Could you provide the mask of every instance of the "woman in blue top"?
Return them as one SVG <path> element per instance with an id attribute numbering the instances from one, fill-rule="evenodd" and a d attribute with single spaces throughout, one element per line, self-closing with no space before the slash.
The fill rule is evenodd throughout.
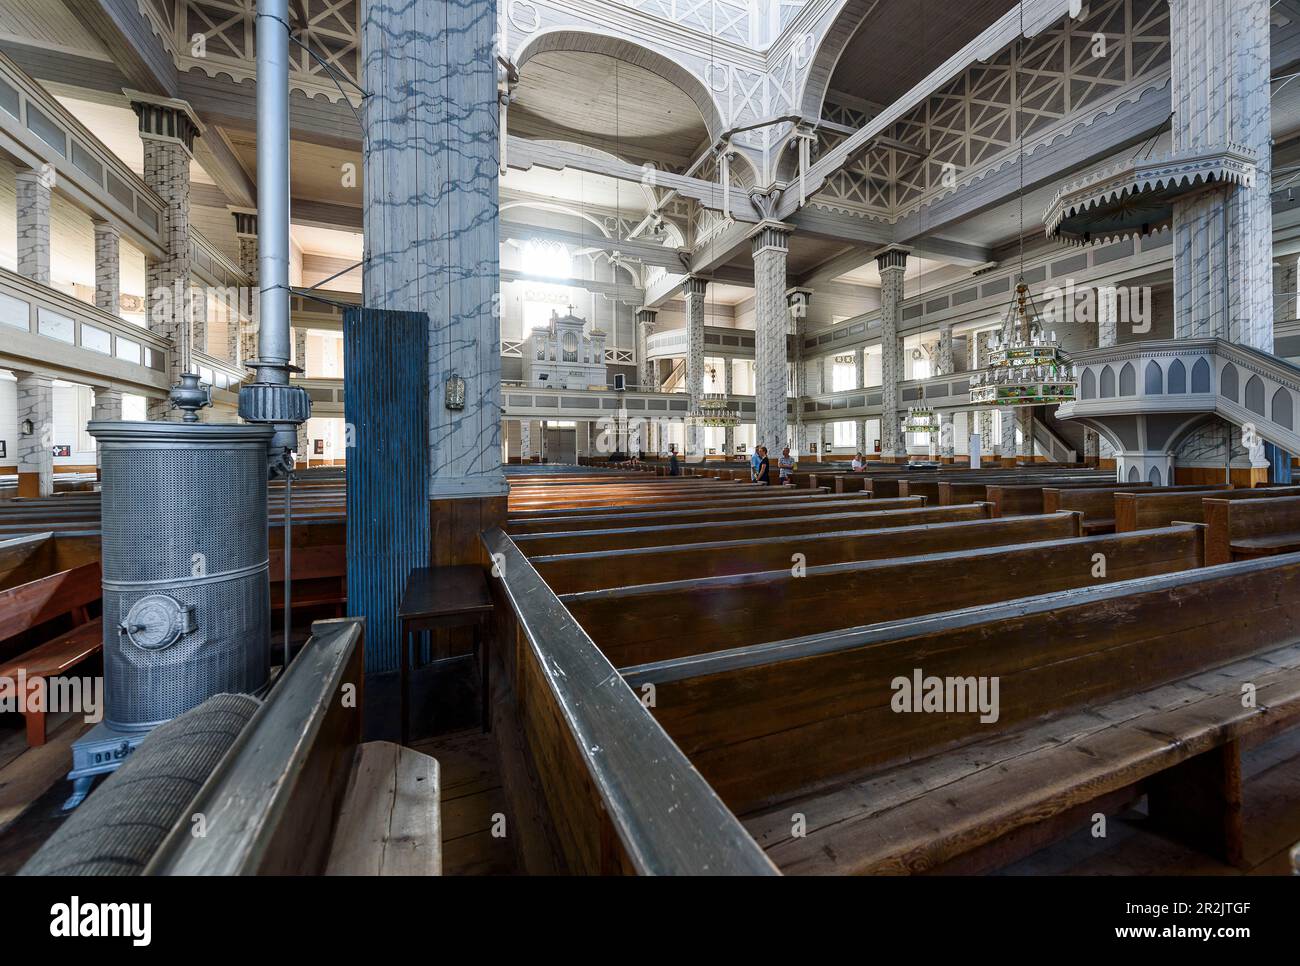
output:
<path id="1" fill-rule="evenodd" d="M 756 483 L 758 476 L 761 459 L 760 452 L 761 447 L 755 446 L 750 458 L 751 474 L 751 481 Z"/>

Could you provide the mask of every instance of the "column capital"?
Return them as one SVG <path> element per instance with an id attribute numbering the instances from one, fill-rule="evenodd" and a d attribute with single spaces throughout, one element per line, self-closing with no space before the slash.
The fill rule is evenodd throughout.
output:
<path id="1" fill-rule="evenodd" d="M 912 250 L 904 246 L 889 246 L 874 253 L 874 257 L 881 272 L 890 269 L 905 269 L 907 258 Z"/>
<path id="2" fill-rule="evenodd" d="M 257 209 L 228 206 L 227 210 L 231 213 L 235 222 L 235 237 L 245 237 L 258 238 L 258 214 Z"/>
<path id="3" fill-rule="evenodd" d="M 205 132 L 205 127 L 187 101 L 163 97 L 125 88 L 123 91 L 138 119 L 141 138 L 166 141 L 181 144 L 189 153 L 193 153 L 194 140 Z"/>
<path id="4" fill-rule="evenodd" d="M 682 288 L 683 295 L 688 296 L 697 295 L 703 297 L 706 293 L 707 286 L 711 280 L 705 276 L 693 275 L 689 275 L 685 277 Z"/>
<path id="5" fill-rule="evenodd" d="M 788 240 L 794 229 L 791 224 L 769 219 L 765 219 L 757 224 L 747 237 L 751 240 L 752 254 L 756 255 L 765 250 L 774 249 L 783 252 L 788 251 Z"/>

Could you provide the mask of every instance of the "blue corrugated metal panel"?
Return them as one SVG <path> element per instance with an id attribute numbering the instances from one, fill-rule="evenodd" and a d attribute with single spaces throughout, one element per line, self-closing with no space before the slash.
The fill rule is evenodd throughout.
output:
<path id="1" fill-rule="evenodd" d="M 347 577 L 349 614 L 366 618 L 365 658 L 367 672 L 397 671 L 400 649 L 397 610 L 409 571 L 429 564 L 427 339 L 429 322 L 425 313 L 357 308 L 344 313 L 344 371 L 345 415 L 351 433 L 347 453 Z"/>

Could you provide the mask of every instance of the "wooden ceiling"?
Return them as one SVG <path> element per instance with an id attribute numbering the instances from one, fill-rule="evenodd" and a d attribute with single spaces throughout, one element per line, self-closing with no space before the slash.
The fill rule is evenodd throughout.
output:
<path id="1" fill-rule="evenodd" d="M 690 164 L 707 143 L 707 129 L 695 103 L 676 86 L 647 69 L 600 54 L 570 51 L 541 53 L 526 62 L 508 114 L 510 133 L 534 139 L 563 140 L 593 146 L 638 164 L 650 161 L 662 167 L 680 170 Z"/>
<path id="2" fill-rule="evenodd" d="M 299 141 L 292 141 L 290 146 L 291 158 L 291 193 L 293 197 L 334 204 L 358 206 L 362 203 L 362 162 L 360 153 Z M 241 165 L 252 179 L 256 182 L 256 134 L 223 128 L 222 131 Z M 344 165 L 349 163 L 354 166 L 355 187 L 345 187 Z"/>
<path id="3" fill-rule="evenodd" d="M 889 104 L 902 95 L 1016 5 L 1014 0 L 882 0 L 867 17 L 842 54 L 832 75 L 830 88 L 874 103 Z"/>

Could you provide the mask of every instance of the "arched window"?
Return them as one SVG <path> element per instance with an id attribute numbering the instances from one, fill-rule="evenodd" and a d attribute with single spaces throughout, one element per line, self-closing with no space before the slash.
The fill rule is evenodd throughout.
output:
<path id="1" fill-rule="evenodd" d="M 1160 468 L 1153 465 L 1150 469 L 1148 476 L 1148 481 L 1154 486 L 1162 486 Z"/>

